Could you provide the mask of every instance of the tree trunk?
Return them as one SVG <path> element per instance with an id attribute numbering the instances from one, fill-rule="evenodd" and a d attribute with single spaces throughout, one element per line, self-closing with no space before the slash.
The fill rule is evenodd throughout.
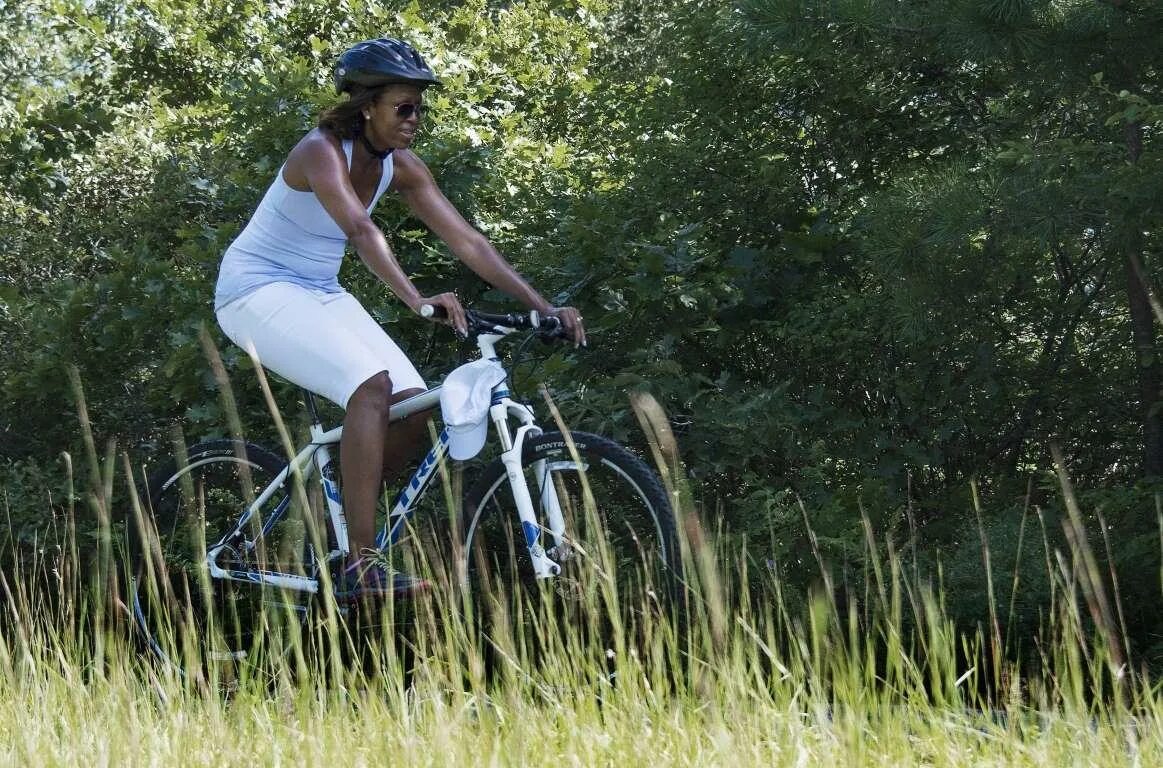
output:
<path id="1" fill-rule="evenodd" d="M 1124 264 L 1135 355 L 1144 444 L 1143 457 L 1143 473 L 1148 477 L 1163 477 L 1163 404 L 1159 401 L 1163 389 L 1163 366 L 1156 345 L 1156 334 L 1145 270 L 1140 269 L 1143 240 L 1141 229 L 1133 218 L 1126 232 Z M 1141 122 L 1126 123 L 1125 134 L 1128 158 L 1132 164 L 1136 164 L 1143 149 L 1143 131 Z"/>
<path id="2" fill-rule="evenodd" d="M 1129 254 L 1126 263 L 1126 280 L 1137 368 L 1140 409 L 1143 428 L 1144 447 L 1143 456 L 1143 473 L 1149 477 L 1163 476 L 1163 415 L 1159 396 L 1163 388 L 1163 374 L 1156 348 L 1154 322 L 1147 291 Z"/>

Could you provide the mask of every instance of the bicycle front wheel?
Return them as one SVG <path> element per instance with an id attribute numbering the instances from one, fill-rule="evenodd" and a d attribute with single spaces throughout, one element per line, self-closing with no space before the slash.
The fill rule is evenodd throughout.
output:
<path id="1" fill-rule="evenodd" d="M 143 510 L 129 519 L 128 606 L 145 649 L 186 675 L 196 673 L 231 678 L 239 673 L 240 667 L 256 660 L 263 648 L 286 649 L 291 630 L 297 630 L 305 611 L 308 593 L 210 577 L 206 551 L 232 532 L 248 507 L 275 478 L 286 462 L 260 446 L 229 440 L 217 440 L 193 446 L 179 460 L 173 459 L 150 476 L 142 495 Z M 227 570 L 250 574 L 262 570 L 302 575 L 314 572 L 313 550 L 302 504 L 296 503 L 289 481 L 251 520 L 231 543 L 220 563 Z"/>
<path id="2" fill-rule="evenodd" d="M 548 590 L 536 590 L 540 594 L 552 593 L 564 603 L 580 606 L 584 611 L 603 615 L 637 613 L 666 602 L 673 595 L 682 573 L 673 509 L 657 476 L 637 457 L 611 440 L 585 432 L 571 432 L 572 447 L 564 434 L 552 432 L 525 440 L 522 453 L 523 472 L 542 526 L 547 525 L 544 489 L 552 489 L 566 521 L 564 542 L 557 546 L 548 530 L 541 529 L 541 539 L 550 557 L 561 566 L 561 573 L 544 581 Z M 510 609 L 525 610 L 514 601 L 525 599 L 512 586 L 531 587 L 536 581 L 505 468 L 498 459 L 488 466 L 466 495 L 463 533 L 465 570 L 468 588 L 476 594 L 507 595 Z"/>

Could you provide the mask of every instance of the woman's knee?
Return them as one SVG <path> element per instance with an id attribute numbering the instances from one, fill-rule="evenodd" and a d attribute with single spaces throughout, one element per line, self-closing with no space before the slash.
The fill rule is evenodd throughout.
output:
<path id="1" fill-rule="evenodd" d="M 349 398 L 347 408 L 350 412 L 353 406 L 361 408 L 370 408 L 381 414 L 386 418 L 389 412 L 392 399 L 392 383 L 388 371 L 381 371 L 364 381 Z"/>

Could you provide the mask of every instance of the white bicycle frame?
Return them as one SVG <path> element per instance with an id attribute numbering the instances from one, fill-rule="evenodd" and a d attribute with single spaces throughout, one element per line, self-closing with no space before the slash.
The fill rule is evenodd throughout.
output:
<path id="1" fill-rule="evenodd" d="M 320 585 L 318 577 L 259 569 L 239 570 L 221 566 L 220 561 L 240 540 L 247 552 L 257 548 L 257 542 L 286 511 L 292 495 L 289 491 L 264 523 L 261 534 L 251 541 L 242 533 L 260 511 L 296 475 L 304 484 L 318 471 L 335 537 L 335 548 L 317 562 L 321 566 L 350 554 L 350 543 L 339 488 L 335 479 L 330 446 L 340 443 L 342 426 L 326 431 L 318 422 L 311 424 L 311 439 L 246 509 L 233 530 L 207 551 L 206 562 L 211 578 L 246 582 L 295 591 L 318 593 Z M 523 445 L 527 438 L 541 434 L 531 407 L 511 399 L 505 380 L 493 387 L 489 416 L 503 452 L 499 456 L 505 467 L 535 575 L 539 580 L 560 574 L 560 565 L 550 558 L 541 542 L 541 526 L 521 464 Z M 406 485 L 401 489 L 375 542 L 379 548 L 397 541 L 447 453 L 448 433 L 444 429 Z M 565 543 L 565 521 L 554 485 L 542 459 L 534 465 L 540 505 L 555 548 Z M 439 406 L 440 386 L 392 405 L 392 422 Z M 477 336 L 477 343 L 482 357 L 496 359 L 495 344 L 511 331 Z M 515 432 L 510 430 L 509 418 L 519 423 Z"/>

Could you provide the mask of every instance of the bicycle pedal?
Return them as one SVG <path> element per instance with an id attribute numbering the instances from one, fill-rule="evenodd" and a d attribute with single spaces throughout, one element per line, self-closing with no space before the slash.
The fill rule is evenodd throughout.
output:
<path id="1" fill-rule="evenodd" d="M 563 564 L 571 560 L 576 554 L 574 548 L 569 545 L 564 543 L 550 548 L 546 551 L 547 556 L 559 564 Z"/>

